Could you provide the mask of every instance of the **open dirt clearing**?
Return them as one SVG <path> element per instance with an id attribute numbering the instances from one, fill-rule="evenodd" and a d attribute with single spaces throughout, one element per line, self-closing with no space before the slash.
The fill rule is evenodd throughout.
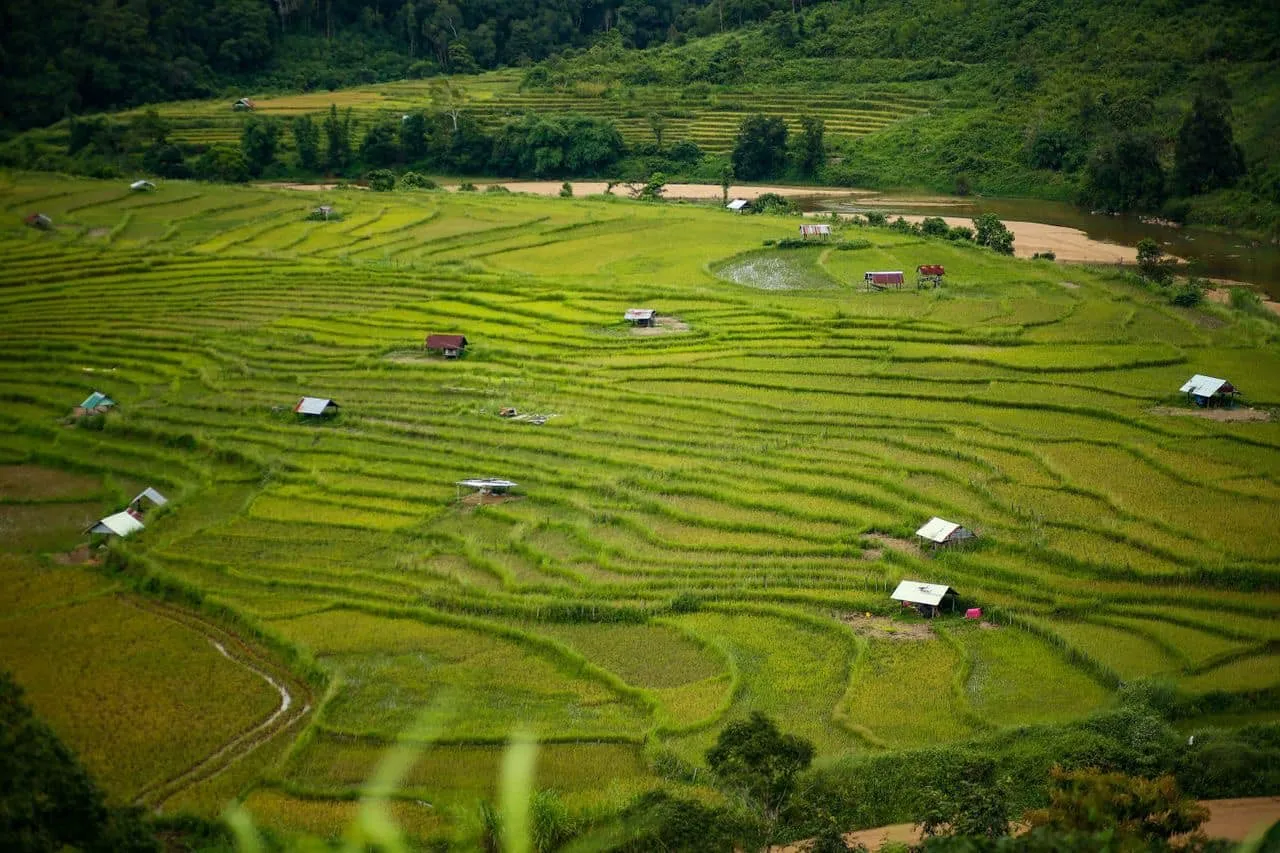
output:
<path id="1" fill-rule="evenodd" d="M 1005 220 L 1005 224 L 1015 235 L 1015 256 L 1025 258 L 1051 250 L 1059 262 L 1080 263 L 1136 263 L 1137 253 L 1135 248 L 1092 239 L 1082 231 L 1069 227 L 1022 221 Z M 942 216 L 950 227 L 973 227 L 973 218 Z M 925 215 L 905 215 L 907 221 L 918 223 L 925 219 Z"/>
<path id="2" fill-rule="evenodd" d="M 676 317 L 660 316 L 656 320 L 656 326 L 635 326 L 631 328 L 631 334 L 638 336 L 654 336 L 679 333 L 689 331 L 690 325 Z"/>
<path id="3" fill-rule="evenodd" d="M 849 626 L 858 634 L 867 638 L 896 641 L 921 641 L 933 639 L 934 635 L 931 625 L 924 622 L 907 623 L 899 622 L 889 618 L 857 613 L 840 614 L 840 621 Z"/>
<path id="4" fill-rule="evenodd" d="M 1250 286 L 1240 282 L 1230 282 L 1223 280 L 1214 280 L 1215 284 L 1222 286 L 1207 289 L 1205 295 L 1207 299 L 1218 304 L 1230 304 L 1230 288 L 1238 286 Z M 1264 294 L 1259 292 L 1264 307 L 1273 313 L 1280 315 L 1280 302 L 1273 301 Z"/>
<path id="5" fill-rule="evenodd" d="M 1154 407 L 1149 411 L 1153 414 L 1164 416 L 1174 416 L 1195 417 L 1220 422 L 1266 422 L 1271 420 L 1271 414 L 1267 411 L 1249 408 L 1233 409 L 1198 409 L 1163 407 Z"/>

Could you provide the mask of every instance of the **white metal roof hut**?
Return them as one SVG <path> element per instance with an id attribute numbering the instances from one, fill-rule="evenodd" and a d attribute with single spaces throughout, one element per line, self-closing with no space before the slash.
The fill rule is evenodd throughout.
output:
<path id="1" fill-rule="evenodd" d="M 933 517 L 916 531 L 916 536 L 924 540 L 931 547 L 949 547 L 976 538 L 976 534 L 957 523 L 945 520 L 938 517 Z"/>
<path id="2" fill-rule="evenodd" d="M 481 496 L 494 495 L 505 495 L 512 489 L 517 488 L 519 484 L 509 480 L 497 478 L 474 478 L 457 481 L 458 497 L 461 498 L 461 493 L 464 488 L 472 489 Z"/>
<path id="3" fill-rule="evenodd" d="M 811 237 L 819 240 L 826 240 L 830 238 L 832 232 L 830 224 L 820 223 L 806 223 L 799 226 L 800 235 L 803 240 L 809 240 Z"/>
<path id="4" fill-rule="evenodd" d="M 86 529 L 86 533 L 90 534 L 125 537 L 144 529 L 144 524 L 128 511 L 122 511 L 100 520 Z"/>
<path id="5" fill-rule="evenodd" d="M 319 217 L 326 221 L 329 219 L 334 210 L 333 206 L 327 205 L 321 205 L 314 209 L 312 213 L 313 217 Z"/>
<path id="6" fill-rule="evenodd" d="M 168 504 L 168 499 L 157 490 L 151 487 L 147 487 L 132 500 L 129 505 L 129 509 L 134 512 L 142 512 L 144 500 L 154 507 L 162 507 Z"/>
<path id="7" fill-rule="evenodd" d="M 739 198 L 735 198 L 726 205 L 726 209 L 739 214 L 743 213 L 749 204 L 748 200 Z"/>
<path id="8" fill-rule="evenodd" d="M 892 599 L 901 602 L 904 607 L 910 606 L 918 610 L 923 617 L 930 618 L 937 615 L 942 604 L 949 601 L 952 611 L 955 611 L 958 592 L 946 585 L 932 584 L 911 580 L 903 580 L 891 595 Z"/>
<path id="9" fill-rule="evenodd" d="M 335 414 L 340 407 L 336 402 L 327 398 L 303 397 L 295 407 L 293 411 L 297 414 L 312 417 L 326 417 Z"/>
<path id="10" fill-rule="evenodd" d="M 148 180 L 138 180 L 130 183 L 130 189 L 133 191 L 151 191 L 156 189 L 156 185 L 152 182 Z"/>
<path id="11" fill-rule="evenodd" d="M 628 322 L 636 326 L 651 327 L 656 324 L 656 318 L 657 314 L 655 309 L 645 309 L 633 308 L 627 310 L 624 314 L 624 319 Z"/>
<path id="12" fill-rule="evenodd" d="M 1234 397 L 1238 392 L 1230 382 L 1224 379 L 1197 374 L 1181 386 L 1181 392 L 1188 394 L 1189 398 L 1199 407 L 1210 407 L 1216 404 L 1230 407 L 1234 402 Z"/>
<path id="13" fill-rule="evenodd" d="M 73 416 L 78 417 L 96 414 L 102 414 L 116 406 L 116 402 L 101 392 L 95 390 L 80 404 L 74 409 Z"/>
<path id="14" fill-rule="evenodd" d="M 232 106 L 233 110 L 240 111 L 251 111 L 255 109 L 256 105 L 252 100 L 246 97 L 238 99 Z"/>

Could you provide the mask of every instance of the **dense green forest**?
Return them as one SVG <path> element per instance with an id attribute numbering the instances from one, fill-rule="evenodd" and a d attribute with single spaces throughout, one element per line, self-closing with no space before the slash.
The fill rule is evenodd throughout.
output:
<path id="1" fill-rule="evenodd" d="M 70 118 L 68 157 L 30 143 L 0 152 L 6 164 L 108 175 L 143 168 L 160 176 L 234 180 L 281 174 L 361 176 L 380 168 L 472 175 L 645 179 L 654 172 L 696 180 L 785 180 L 835 185 L 1070 199 L 1092 210 L 1153 212 L 1171 220 L 1280 231 L 1280 160 L 1272 143 L 1280 127 L 1280 6 L 1267 0 L 1145 0 L 1131 4 L 1099 0 L 849 0 L 807 5 L 799 0 L 562 0 L 556 3 L 352 3 L 309 0 L 188 0 L 179 4 L 68 4 L 53 11 L 30 2 L 11 4 L 0 37 L 0 124 L 12 130 Z M 348 119 L 319 134 L 326 117 L 246 120 L 239 155 L 221 143 L 171 145 L 161 123 L 135 116 L 130 126 L 75 115 L 163 100 L 260 91 L 297 92 L 408 78 L 450 79 L 502 66 L 520 66 L 521 91 L 578 96 L 587 115 L 511 113 L 482 122 L 469 105 L 449 107 L 453 90 L 445 85 L 421 114 Z M 847 98 L 854 107 L 867 85 L 884 87 L 931 105 L 867 133 L 827 133 L 805 99 Z M 709 152 L 663 125 L 707 111 L 754 113 L 758 108 L 733 101 L 744 91 L 788 122 L 746 116 L 730 152 Z M 593 105 L 618 103 L 613 115 L 645 115 L 653 140 L 623 139 Z"/>

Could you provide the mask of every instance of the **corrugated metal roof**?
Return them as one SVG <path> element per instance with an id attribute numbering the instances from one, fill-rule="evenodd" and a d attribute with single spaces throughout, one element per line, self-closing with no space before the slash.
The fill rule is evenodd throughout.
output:
<path id="1" fill-rule="evenodd" d="M 456 485 L 463 487 L 482 489 L 508 489 L 517 487 L 519 484 L 508 480 L 496 478 L 480 478 L 478 479 L 468 479 L 456 482 Z"/>
<path id="2" fill-rule="evenodd" d="M 129 187 L 133 190 L 154 189 L 155 187 L 154 183 L 147 180 L 138 180 L 131 183 Z"/>
<path id="3" fill-rule="evenodd" d="M 936 543 L 941 543 L 946 541 L 960 530 L 960 538 L 967 538 L 966 534 L 970 536 L 973 535 L 957 523 L 951 522 L 937 517 L 933 517 L 916 531 L 916 536 L 921 537 Z"/>
<path id="4" fill-rule="evenodd" d="M 123 511 L 102 519 L 85 531 L 91 533 L 99 533 L 126 537 L 144 528 L 144 524 L 127 511 Z"/>
<path id="5" fill-rule="evenodd" d="M 919 274 L 923 275 L 940 276 L 945 275 L 945 268 L 941 265 L 921 265 L 917 268 Z"/>
<path id="6" fill-rule="evenodd" d="M 1230 384 L 1227 380 L 1204 375 L 1196 374 L 1182 386 L 1180 390 L 1185 393 L 1191 393 L 1197 396 L 1209 397 L 1216 393 L 1226 385 Z"/>
<path id="7" fill-rule="evenodd" d="M 802 235 L 810 235 L 814 234 L 821 235 L 829 235 L 831 232 L 831 226 L 828 224 L 803 224 L 798 227 Z"/>
<path id="8" fill-rule="evenodd" d="M 652 319 L 656 314 L 656 309 L 639 309 L 633 308 L 625 311 L 624 318 L 629 321 Z"/>
<path id="9" fill-rule="evenodd" d="M 132 503 L 137 503 L 145 498 L 157 506 L 163 506 L 168 503 L 168 499 L 152 487 L 147 487 L 133 499 Z"/>
<path id="10" fill-rule="evenodd" d="M 954 589 L 946 585 L 932 584 L 911 580 L 902 580 L 891 596 L 893 600 L 909 602 L 915 604 L 923 604 L 931 606 L 938 606 L 948 594 L 959 595 Z"/>
<path id="11" fill-rule="evenodd" d="M 427 337 L 426 346 L 427 349 L 459 349 L 465 347 L 467 342 L 465 336 L 460 334 L 432 334 Z"/>
<path id="12" fill-rule="evenodd" d="M 323 415 L 330 405 L 338 409 L 338 404 L 327 398 L 303 397 L 293 410 L 297 413 L 309 415 Z"/>
<path id="13" fill-rule="evenodd" d="M 902 271 L 872 271 L 864 273 L 864 279 L 879 284 L 902 284 L 904 281 L 904 275 Z"/>
<path id="14" fill-rule="evenodd" d="M 734 199 L 726 205 L 727 209 L 735 211 L 738 211 L 746 207 L 750 203 L 745 199 Z"/>
<path id="15" fill-rule="evenodd" d="M 80 404 L 80 408 L 87 409 L 92 409 L 100 407 L 109 407 L 115 405 L 114 401 L 101 392 L 94 391 Z"/>

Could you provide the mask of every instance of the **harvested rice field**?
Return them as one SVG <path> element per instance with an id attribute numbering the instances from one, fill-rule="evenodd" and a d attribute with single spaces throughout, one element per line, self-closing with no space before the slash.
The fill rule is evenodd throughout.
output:
<path id="1" fill-rule="evenodd" d="M 1182 696 L 1261 703 L 1280 687 L 1280 421 L 1167 417 L 1187 404 L 1177 390 L 1192 373 L 1228 376 L 1255 410 L 1280 409 L 1280 347 L 1273 326 L 1218 305 L 1175 309 L 1106 269 L 1004 259 L 972 247 L 839 224 L 837 237 L 870 241 L 861 251 L 766 248 L 796 231 L 796 220 L 608 198 L 546 199 L 515 194 L 311 192 L 167 182 L 141 204 L 124 183 L 0 173 L 0 662 L 118 800 L 214 815 L 237 796 L 265 827 L 337 838 L 355 815 L 360 790 L 395 743 L 411 747 L 389 805 L 404 832 L 421 840 L 452 832 L 478 800 L 493 797 L 505 742 L 517 730 L 540 743 L 535 777 L 573 809 L 613 808 L 638 792 L 675 783 L 663 767 L 697 768 L 723 725 L 759 709 L 816 745 L 820 764 L 1028 726 L 1059 726 L 1113 706 L 1125 684 L 1157 678 Z M 888 596 L 904 578 L 950 585 L 985 617 L 981 627 L 945 610 L 930 630 Z M 151 485 L 170 497 L 137 534 L 89 552 L 83 531 Z M 944 288 L 865 291 L 862 272 L 945 264 Z M 913 534 L 932 515 L 954 520 L 979 534 L 963 551 L 922 551 Z M 678 334 L 633 334 L 622 314 L 639 305 L 679 321 Z M 510 499 L 480 501 L 455 483 L 475 477 L 513 480 Z M 422 351 L 429 333 L 465 334 L 466 353 L 450 360 Z M 118 403 L 103 416 L 69 422 L 70 411 L 96 389 Z M 293 412 L 303 395 L 335 400 L 336 414 L 309 419 Z M 316 204 L 333 204 L 341 221 L 306 221 Z M 33 210 L 53 218 L 50 232 L 22 227 Z M 550 418 L 499 417 L 505 407 Z"/>

